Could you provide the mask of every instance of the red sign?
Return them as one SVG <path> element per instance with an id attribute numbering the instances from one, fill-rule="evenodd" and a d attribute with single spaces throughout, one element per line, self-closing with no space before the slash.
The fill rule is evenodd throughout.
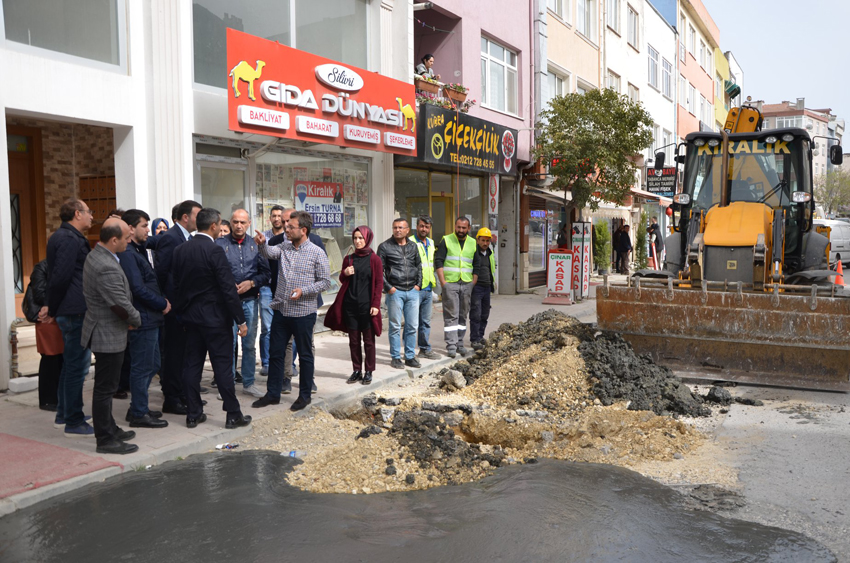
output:
<path id="1" fill-rule="evenodd" d="M 228 107 L 229 130 L 356 148 L 409 155 L 416 155 L 416 134 L 415 93 L 413 85 L 285 46 L 275 42 L 227 28 Z"/>

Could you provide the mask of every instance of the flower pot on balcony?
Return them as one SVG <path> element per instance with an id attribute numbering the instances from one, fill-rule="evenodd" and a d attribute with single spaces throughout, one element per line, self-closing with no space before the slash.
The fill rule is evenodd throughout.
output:
<path id="1" fill-rule="evenodd" d="M 459 103 L 465 102 L 468 94 L 465 92 L 459 92 L 459 91 L 447 88 L 444 88 L 444 94 L 451 99 Z"/>
<path id="2" fill-rule="evenodd" d="M 440 87 L 438 84 L 431 82 L 419 78 L 415 78 L 415 87 L 419 90 L 430 93 L 435 94 L 439 93 Z"/>

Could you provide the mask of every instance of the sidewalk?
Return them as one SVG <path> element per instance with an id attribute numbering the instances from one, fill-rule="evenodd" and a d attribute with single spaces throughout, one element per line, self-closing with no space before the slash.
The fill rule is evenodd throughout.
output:
<path id="1" fill-rule="evenodd" d="M 52 497 L 119 474 L 214 449 L 216 444 L 238 441 L 240 437 L 251 433 L 251 427 L 234 430 L 224 430 L 225 415 L 212 387 L 211 392 L 205 396 L 208 421 L 191 430 L 185 427 L 185 416 L 164 414 L 170 425 L 164 429 L 134 429 L 137 435 L 131 442 L 139 446 L 138 452 L 124 456 L 96 455 L 94 439 L 67 439 L 62 429 L 53 428 L 54 413 L 38 410 L 37 391 L 18 394 L 6 392 L 0 396 L 0 459 L 0 516 Z M 416 375 L 433 371 L 454 361 L 444 355 L 442 308 L 437 303 L 432 320 L 431 341 L 433 348 L 443 356 L 437 360 L 423 360 L 421 369 L 394 370 L 389 367 L 390 357 L 386 330 L 377 342 L 377 368 L 371 386 L 349 385 L 345 383 L 352 370 L 350 361 L 347 336 L 324 332 L 316 336 L 316 384 L 319 392 L 313 397 L 312 408 L 328 409 L 354 401 L 359 397 Z M 487 333 L 497 329 L 503 323 L 515 323 L 553 307 L 541 304 L 546 289 L 538 289 L 536 293 L 493 297 Z M 237 394 L 244 413 L 258 420 L 288 409 L 297 396 L 297 378 L 293 394 L 283 396 L 280 406 L 254 409 L 250 406 L 254 399 L 241 393 L 241 386 L 237 384 Z M 595 321 L 595 301 L 591 299 L 578 304 L 556 308 L 585 322 Z M 124 419 L 130 400 L 114 400 L 113 413 L 120 427 L 130 430 Z M 162 403 L 162 395 L 155 378 L 150 390 L 151 408 L 158 409 Z M 92 377 L 88 377 L 84 389 L 85 404 L 91 404 Z M 207 365 L 204 376 L 204 385 L 209 386 L 212 373 Z M 265 387 L 265 378 L 258 377 L 259 386 Z"/>

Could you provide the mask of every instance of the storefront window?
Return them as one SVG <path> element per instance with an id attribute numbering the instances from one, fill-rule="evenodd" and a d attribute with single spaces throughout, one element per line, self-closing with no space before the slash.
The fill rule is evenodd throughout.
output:
<path id="1" fill-rule="evenodd" d="M 529 227 L 529 265 L 530 271 L 537 271 L 545 268 L 546 250 L 548 247 L 548 227 L 547 214 L 545 209 L 531 209 L 528 225 Z"/>
<path id="2" fill-rule="evenodd" d="M 243 169 L 227 168 L 204 164 L 201 168 L 201 182 L 200 193 L 195 195 L 203 206 L 216 209 L 220 212 L 223 219 L 229 220 L 234 210 L 246 208 L 245 196 L 245 173 Z"/>
<path id="3" fill-rule="evenodd" d="M 428 181 L 429 173 L 425 171 L 404 169 L 395 171 L 395 192 L 394 217 L 400 217 L 408 220 L 415 229 L 416 217 L 423 215 L 430 215 L 429 204 L 429 188 Z"/>
<path id="4" fill-rule="evenodd" d="M 300 182 L 318 183 L 330 190 L 334 195 L 329 201 L 333 201 L 339 194 L 344 212 L 342 217 L 328 216 L 321 218 L 312 213 L 317 226 L 312 230 L 321 237 L 327 250 L 332 278 L 332 287 L 326 294 L 331 296 L 339 290 L 338 277 L 344 256 L 353 250 L 351 235 L 354 228 L 360 225 L 369 225 L 370 181 L 368 163 L 338 159 L 319 153 L 313 155 L 270 152 L 257 158 L 254 175 L 254 183 L 256 195 L 256 207 L 254 211 L 254 223 L 259 231 L 271 228 L 269 217 L 271 208 L 275 205 L 291 208 L 303 207 L 307 197 L 304 193 L 298 194 L 295 186 Z M 372 244 L 376 250 L 378 241 Z"/>
<path id="5" fill-rule="evenodd" d="M 487 226 L 483 212 L 484 207 L 483 202 L 483 178 L 479 177 L 460 176 L 459 183 L 459 201 L 460 215 L 470 218 L 470 232 L 474 237 L 479 229 Z"/>

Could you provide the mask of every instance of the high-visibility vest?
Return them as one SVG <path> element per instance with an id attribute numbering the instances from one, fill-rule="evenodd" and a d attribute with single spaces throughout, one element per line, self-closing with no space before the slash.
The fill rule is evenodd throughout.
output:
<path id="1" fill-rule="evenodd" d="M 451 283 L 461 281 L 471 283 L 473 278 L 473 268 L 472 266 L 474 255 L 477 250 L 477 242 L 469 236 L 466 237 L 462 249 L 456 235 L 453 233 L 442 238 L 447 248 L 447 256 L 444 263 L 443 269 L 446 282 Z"/>
<path id="2" fill-rule="evenodd" d="M 494 286 L 496 279 L 495 260 L 495 252 L 491 252 L 489 257 L 491 276 L 491 282 Z"/>
<path id="3" fill-rule="evenodd" d="M 415 236 L 410 236 L 408 239 L 416 244 L 419 252 L 422 268 L 422 282 L 421 289 L 425 289 L 429 287 L 436 287 L 436 280 L 434 272 L 434 259 L 435 247 L 434 242 L 431 238 L 425 237 L 428 244 L 427 251 L 424 244 L 418 241 Z"/>

